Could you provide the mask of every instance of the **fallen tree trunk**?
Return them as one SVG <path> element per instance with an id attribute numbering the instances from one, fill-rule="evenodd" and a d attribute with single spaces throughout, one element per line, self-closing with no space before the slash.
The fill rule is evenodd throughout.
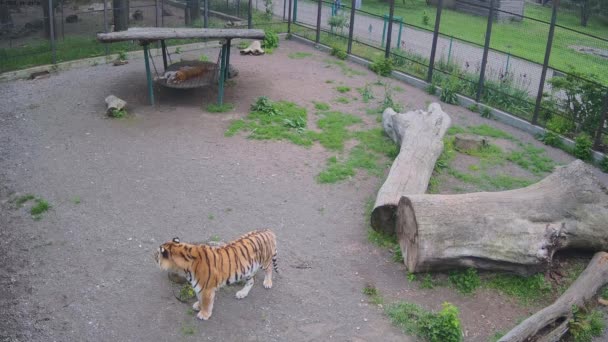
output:
<path id="1" fill-rule="evenodd" d="M 588 303 L 605 284 L 608 283 L 608 253 L 604 252 L 597 252 L 585 270 L 563 295 L 557 299 L 554 303 L 531 316 L 518 325 L 499 340 L 499 342 L 547 341 L 556 342 L 568 331 L 568 321 L 573 317 L 572 306 L 581 307 Z"/>
<path id="2" fill-rule="evenodd" d="M 605 189 L 594 176 L 591 167 L 580 160 L 576 160 L 568 165 L 560 168 L 540 182 L 521 189 L 491 193 L 485 192 L 456 195 L 417 195 L 403 196 L 398 205 L 396 232 L 406 266 L 410 272 L 423 272 L 464 267 L 474 267 L 479 269 L 498 270 L 527 275 L 546 269 L 551 262 L 554 252 L 563 249 L 573 248 L 591 251 L 608 250 L 608 195 Z"/>
<path id="3" fill-rule="evenodd" d="M 388 136 L 400 146 L 400 152 L 392 165 L 388 176 L 378 193 L 371 217 L 371 224 L 373 229 L 389 234 L 395 234 L 395 212 L 399 200 L 402 196 L 412 194 L 421 194 L 426 191 L 437 159 L 443 150 L 443 144 L 442 139 L 451 123 L 450 117 L 442 111 L 441 106 L 436 103 L 429 104 L 428 111 L 419 110 L 402 113 L 396 113 L 392 108 L 387 108 L 383 114 L 383 126 Z"/>

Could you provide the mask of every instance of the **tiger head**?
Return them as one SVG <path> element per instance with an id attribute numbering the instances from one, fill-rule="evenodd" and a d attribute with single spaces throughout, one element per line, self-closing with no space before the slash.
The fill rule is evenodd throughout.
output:
<path id="1" fill-rule="evenodd" d="M 175 270 L 177 271 L 187 269 L 190 263 L 190 262 L 185 256 L 183 251 L 184 249 L 184 244 L 181 244 L 179 238 L 172 238 L 172 241 L 162 244 L 159 248 L 154 254 L 154 258 L 158 265 L 162 270 Z"/>

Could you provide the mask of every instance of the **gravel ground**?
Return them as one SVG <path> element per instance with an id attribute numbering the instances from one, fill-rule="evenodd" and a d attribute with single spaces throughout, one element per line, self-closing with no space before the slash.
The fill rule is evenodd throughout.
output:
<path id="1" fill-rule="evenodd" d="M 323 53 L 293 42 L 283 42 L 279 50 L 263 57 L 245 57 L 234 54 L 230 61 L 241 71 L 234 85 L 227 88 L 226 100 L 237 106 L 231 114 L 212 114 L 201 111 L 201 104 L 215 102 L 215 91 L 185 91 L 157 90 L 158 107 L 148 107 L 142 60 L 134 60 L 121 68 L 105 65 L 62 72 L 44 80 L 1 83 L 0 117 L 0 265 L 0 341 L 131 341 L 202 340 L 233 341 L 412 341 L 384 317 L 380 308 L 368 303 L 361 291 L 366 284 L 373 284 L 389 299 L 405 299 L 436 310 L 447 300 L 459 306 L 467 341 L 484 341 L 497 330 L 511 327 L 518 318 L 533 312 L 536 307 L 520 307 L 513 300 L 485 290 L 464 298 L 449 288 L 422 291 L 405 279 L 403 265 L 392 262 L 389 253 L 366 242 L 365 201 L 373 197 L 383 179 L 360 174 L 348 181 L 334 185 L 318 185 L 313 178 L 324 166 L 329 153 L 319 146 L 307 149 L 285 142 L 252 141 L 240 136 L 225 138 L 223 133 L 232 119 L 244 116 L 253 100 L 259 96 L 294 101 L 312 110 L 312 100 L 331 102 L 339 95 L 324 80 L 331 79 L 356 88 L 377 79 L 373 74 L 349 77 L 335 67 L 326 67 Z M 211 321 L 199 322 L 184 303 L 175 300 L 173 285 L 153 263 L 152 253 L 159 244 L 177 235 L 184 241 L 201 241 L 216 235 L 227 241 L 252 229 L 271 227 L 278 235 L 280 273 L 271 290 L 265 290 L 259 281 L 245 300 L 235 300 L 236 286 L 219 291 Z M 457 125 L 491 123 L 526 141 L 535 142 L 529 135 L 480 117 L 461 107 L 443 106 Z M 29 192 L 48 200 L 53 208 L 37 221 L 31 219 L 26 206 L 18 210 L 8 199 Z M 112 93 L 129 101 L 131 117 L 117 121 L 105 118 L 103 98 Z M 425 102 L 436 100 L 421 91 L 401 84 L 405 90 L 395 96 L 410 109 L 425 107 Z M 339 109 L 366 117 L 362 103 L 352 102 Z M 303 60 L 287 58 L 294 51 L 310 51 L 314 56 Z M 559 150 L 548 149 L 551 156 L 564 163 L 572 159 Z"/>

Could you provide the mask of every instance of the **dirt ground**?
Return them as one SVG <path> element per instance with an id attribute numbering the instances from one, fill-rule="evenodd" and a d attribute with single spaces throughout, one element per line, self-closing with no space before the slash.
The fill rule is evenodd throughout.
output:
<path id="1" fill-rule="evenodd" d="M 406 279 L 404 266 L 392 261 L 390 253 L 366 241 L 365 201 L 374 196 L 383 179 L 360 173 L 349 181 L 331 185 L 318 184 L 313 177 L 324 168 L 329 152 L 317 145 L 307 149 L 287 142 L 247 140 L 243 135 L 228 138 L 223 135 L 231 120 L 245 116 L 257 96 L 296 102 L 313 112 L 312 100 L 330 102 L 334 108 L 363 117 L 369 126 L 380 124 L 370 120 L 361 101 L 337 105 L 335 86 L 341 83 L 358 88 L 378 78 L 360 66 L 349 66 L 366 74 L 348 77 L 337 67 L 326 67 L 326 55 L 296 42 L 285 42 L 271 55 L 259 57 L 233 55 L 230 60 L 240 71 L 235 83 L 227 88 L 226 101 L 235 104 L 235 110 L 225 114 L 205 113 L 200 107 L 216 100 L 216 90 L 177 91 L 157 88 L 157 108 L 148 106 L 143 61 L 138 59 L 119 67 L 105 65 L 63 72 L 43 80 L 1 83 L 0 134 L 0 287 L 0 341 L 156 341 L 181 340 L 240 341 L 414 341 L 391 324 L 377 305 L 369 304 L 361 289 L 372 283 L 389 301 L 403 299 L 437 311 L 446 300 L 460 307 L 466 341 L 484 341 L 496 331 L 511 328 L 517 320 L 535 311 L 537 307 L 522 307 L 514 300 L 484 289 L 467 298 L 446 287 L 423 291 Z M 152 254 L 159 244 L 177 235 L 184 241 L 202 241 L 216 235 L 227 241 L 252 229 L 271 227 L 278 235 L 280 274 L 269 291 L 261 287 L 261 276 L 246 300 L 235 300 L 236 287 L 224 288 L 218 293 L 212 318 L 205 322 L 197 320 L 187 305 L 175 299 L 173 285 L 154 263 Z M 490 123 L 523 140 L 536 143 L 531 136 L 479 116 L 462 108 L 441 104 L 458 125 Z M 25 208 L 17 209 L 9 200 L 28 192 L 48 200 L 53 208 L 36 222 Z M 393 82 L 405 89 L 394 96 L 409 109 L 421 108 L 436 99 L 419 90 Z M 130 117 L 116 121 L 104 116 L 104 98 L 112 93 L 128 101 Z M 549 149 L 550 156 L 563 163 L 572 159 L 561 151 Z M 288 53 L 307 51 L 314 55 L 304 59 L 289 59 Z M 216 57 L 217 50 L 204 52 Z"/>

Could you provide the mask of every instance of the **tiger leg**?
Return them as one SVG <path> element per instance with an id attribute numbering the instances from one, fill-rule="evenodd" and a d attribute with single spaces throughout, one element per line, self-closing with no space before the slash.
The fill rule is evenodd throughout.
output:
<path id="1" fill-rule="evenodd" d="M 265 270 L 265 275 L 264 279 L 263 284 L 265 288 L 269 289 L 273 286 L 272 281 L 273 268 L 269 265 Z"/>
<path id="2" fill-rule="evenodd" d="M 212 313 L 214 301 L 215 293 L 216 289 L 205 289 L 202 291 L 201 302 L 199 305 L 201 310 L 197 315 L 197 318 L 204 320 L 209 319 Z"/>
<path id="3" fill-rule="evenodd" d="M 252 275 L 251 277 L 247 279 L 247 281 L 245 285 L 241 290 L 236 293 L 236 297 L 237 299 L 241 299 L 246 297 L 253 286 L 254 284 L 254 278 Z"/>

